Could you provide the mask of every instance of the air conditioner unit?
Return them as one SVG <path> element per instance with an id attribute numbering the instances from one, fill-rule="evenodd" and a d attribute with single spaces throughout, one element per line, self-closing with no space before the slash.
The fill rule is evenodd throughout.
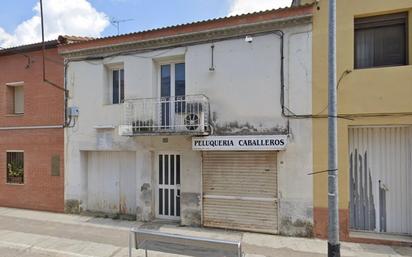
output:
<path id="1" fill-rule="evenodd" d="M 204 126 L 205 116 L 203 104 L 199 102 L 193 101 L 187 101 L 184 105 L 180 106 L 179 105 L 175 107 L 174 120 L 174 124 L 176 129 L 182 132 L 202 132 L 205 130 Z"/>
<path id="2" fill-rule="evenodd" d="M 203 132 L 204 130 L 204 113 L 205 112 L 202 111 L 198 112 L 190 112 L 176 113 L 175 116 L 175 124 L 177 129 L 181 131 L 188 132 Z"/>

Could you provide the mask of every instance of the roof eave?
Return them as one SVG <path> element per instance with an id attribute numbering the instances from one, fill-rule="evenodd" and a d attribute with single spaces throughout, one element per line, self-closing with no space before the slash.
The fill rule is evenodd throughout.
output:
<path id="1" fill-rule="evenodd" d="M 171 36 L 160 37 L 143 40 L 128 41 L 115 44 L 108 44 L 100 46 L 90 47 L 86 47 L 72 50 L 63 48 L 59 49 L 59 53 L 67 59 L 75 59 L 94 56 L 99 56 L 103 57 L 108 55 L 125 52 L 156 50 L 157 49 L 175 47 L 183 45 L 198 44 L 208 42 L 210 42 L 248 35 L 267 33 L 289 26 L 294 25 L 308 24 L 312 22 L 313 13 L 303 15 L 263 21 L 219 28 L 175 35 Z"/>
<path id="2" fill-rule="evenodd" d="M 42 41 L 41 43 L 37 43 L 24 45 L 8 48 L 7 48 L 0 50 L 0 56 L 6 55 L 10 55 L 28 52 L 38 51 L 42 49 L 43 45 Z M 58 44 L 59 44 L 58 40 L 53 40 L 49 41 L 46 41 L 45 44 L 45 48 L 48 49 L 53 48 L 57 48 Z"/>

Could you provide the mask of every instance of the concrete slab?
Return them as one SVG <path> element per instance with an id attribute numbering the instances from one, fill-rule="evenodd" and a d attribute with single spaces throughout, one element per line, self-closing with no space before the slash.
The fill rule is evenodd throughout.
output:
<path id="1" fill-rule="evenodd" d="M 48 222 L 55 222 L 69 224 L 76 224 L 87 225 L 105 228 L 111 228 L 115 227 L 117 229 L 129 230 L 132 227 L 139 226 L 143 224 L 135 221 L 117 220 L 106 218 L 99 218 L 87 216 L 67 214 L 38 211 L 19 209 L 0 207 L 0 216 L 10 217 L 17 218 L 28 218 L 31 220 L 43 221 Z"/>
<path id="2" fill-rule="evenodd" d="M 341 251 L 343 256 L 359 256 L 359 254 L 362 254 L 362 256 L 374 256 L 378 257 L 383 256 L 399 256 L 393 249 L 392 247 L 383 245 L 363 244 L 342 242 L 341 245 Z"/>
<path id="3" fill-rule="evenodd" d="M 1 245 L 13 248 L 27 249 L 36 250 L 40 252 L 56 254 L 64 256 L 93 257 L 110 257 L 120 248 L 106 244 L 101 244 L 85 241 L 74 240 L 55 237 L 33 234 L 9 231 L 1 231 L 0 242 Z"/>
<path id="4" fill-rule="evenodd" d="M 164 225 L 166 226 L 162 226 L 159 230 L 162 232 L 182 235 L 200 237 L 211 238 L 223 240 L 237 241 L 241 241 L 242 237 L 242 233 L 240 232 L 225 231 L 221 230 L 207 229 L 198 228 L 186 227 L 180 227 L 172 226 Z"/>
<path id="5" fill-rule="evenodd" d="M 325 246 L 325 242 L 322 240 L 314 239 L 298 238 L 286 237 L 271 235 L 264 235 L 256 233 L 244 233 L 242 243 L 264 247 L 268 247 L 278 249 L 285 248 L 290 249 L 295 251 L 317 253 L 322 254 L 326 254 Z"/>

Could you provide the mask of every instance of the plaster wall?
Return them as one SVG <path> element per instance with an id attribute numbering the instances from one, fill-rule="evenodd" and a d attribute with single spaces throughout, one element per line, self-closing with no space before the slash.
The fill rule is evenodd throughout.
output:
<path id="1" fill-rule="evenodd" d="M 147 136 L 123 137 L 118 135 L 117 127 L 122 123 L 122 104 L 112 105 L 108 103 L 108 90 L 109 86 L 108 69 L 113 65 L 123 65 L 125 72 L 125 99 L 158 97 L 159 87 L 158 76 L 159 64 L 166 61 L 184 61 L 186 65 L 186 94 L 204 94 L 209 97 L 213 124 L 213 135 L 236 134 L 274 134 L 289 133 L 289 145 L 285 151 L 279 152 L 278 162 L 280 206 L 281 234 L 306 234 L 312 223 L 312 177 L 305 175 L 312 166 L 312 122 L 308 120 L 288 120 L 281 115 L 280 96 L 280 67 L 281 61 L 279 36 L 272 34 L 253 36 L 253 43 L 248 43 L 242 38 L 214 42 L 215 50 L 214 57 L 215 71 L 211 72 L 211 43 L 201 44 L 142 53 L 115 56 L 99 61 L 77 61 L 68 63 L 67 84 L 70 91 L 69 106 L 78 106 L 81 112 L 74 127 L 66 129 L 66 179 L 65 196 L 66 202 L 77 203 L 81 209 L 87 208 L 86 190 L 84 181 L 86 173 L 82 151 L 132 151 L 136 153 L 136 175 L 137 215 L 139 220 L 150 220 L 154 218 L 154 200 L 156 159 L 159 152 L 177 152 L 182 154 L 182 225 L 199 225 L 201 214 L 201 152 L 191 151 L 191 138 L 187 136 Z M 312 107 L 311 88 L 311 65 L 312 61 L 311 48 L 311 25 L 282 28 L 285 33 L 285 104 L 293 111 L 300 114 L 310 112 Z"/>

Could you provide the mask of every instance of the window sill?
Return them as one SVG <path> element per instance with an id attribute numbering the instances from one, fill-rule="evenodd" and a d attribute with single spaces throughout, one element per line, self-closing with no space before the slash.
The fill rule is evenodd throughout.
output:
<path id="1" fill-rule="evenodd" d="M 124 102 L 120 102 L 122 103 L 105 103 L 102 105 L 107 106 L 115 106 L 124 104 Z"/>
<path id="2" fill-rule="evenodd" d="M 23 186 L 26 184 L 22 183 L 24 184 L 12 183 L 5 183 L 6 185 L 11 186 Z"/>
<path id="3" fill-rule="evenodd" d="M 361 68 L 354 68 L 354 71 L 371 70 L 375 70 L 374 69 L 378 70 L 382 69 L 399 68 L 412 66 L 411 64 L 402 64 L 400 65 L 395 65 L 381 66 L 377 66 Z"/>
<path id="4" fill-rule="evenodd" d="M 24 116 L 24 113 L 20 113 L 22 114 L 7 114 L 4 116 L 9 117 L 20 117 Z"/>

